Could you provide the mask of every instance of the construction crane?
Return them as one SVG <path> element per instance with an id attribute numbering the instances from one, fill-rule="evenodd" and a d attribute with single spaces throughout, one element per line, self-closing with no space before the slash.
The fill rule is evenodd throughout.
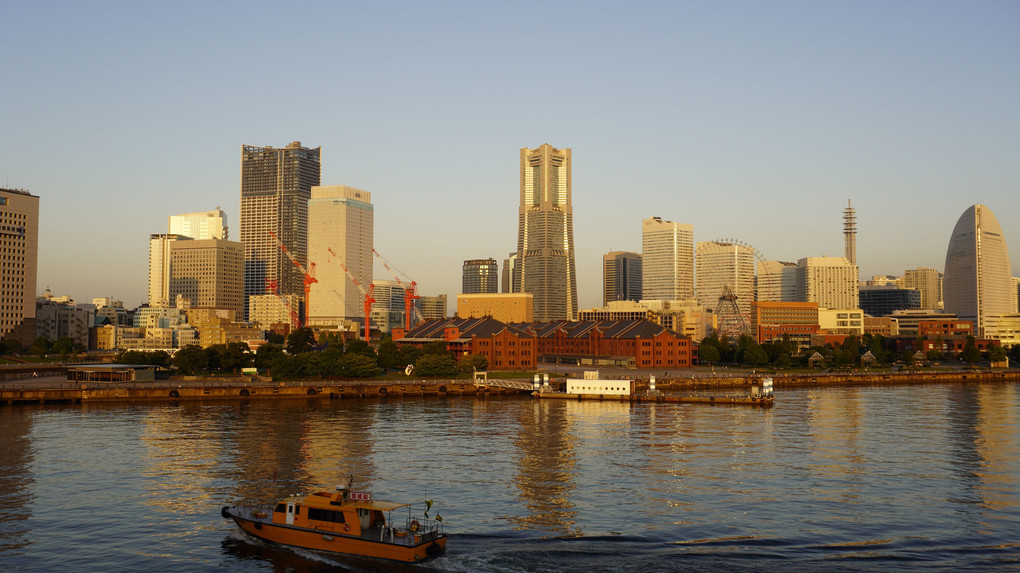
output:
<path id="1" fill-rule="evenodd" d="M 370 284 L 367 292 L 366 290 L 331 248 L 327 248 L 328 252 L 337 262 L 345 272 L 347 276 L 359 290 L 364 298 L 364 338 L 365 342 L 370 342 L 370 314 L 372 304 L 376 302 L 372 295 L 374 290 L 374 284 Z"/>
<path id="2" fill-rule="evenodd" d="M 279 292 L 278 284 L 276 281 L 267 278 L 266 281 L 268 289 L 283 302 L 291 317 L 291 329 L 301 328 L 301 322 L 297 312 L 292 307 L 286 297 Z"/>
<path id="3" fill-rule="evenodd" d="M 310 302 L 310 289 L 312 284 L 318 282 L 314 277 L 315 269 L 315 263 L 310 263 L 307 270 L 287 248 L 281 240 L 271 230 L 269 233 L 281 250 L 303 275 L 304 289 L 304 320 L 302 324 L 307 325 L 308 321 Z"/>
<path id="4" fill-rule="evenodd" d="M 404 284 L 385 258 L 373 248 L 373 253 L 379 258 L 383 265 L 391 274 L 400 287 L 404 289 L 405 315 L 405 331 L 411 331 L 412 316 L 419 320 L 424 320 L 414 303 L 415 300 L 420 299 L 417 290 L 415 281 L 411 280 L 410 284 L 405 286 Z M 408 279 L 407 275 L 401 271 Z"/>

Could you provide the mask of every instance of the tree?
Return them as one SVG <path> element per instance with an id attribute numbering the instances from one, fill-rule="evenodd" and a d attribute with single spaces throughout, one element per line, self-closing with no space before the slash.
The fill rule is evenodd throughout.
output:
<path id="1" fill-rule="evenodd" d="M 256 368 L 263 369 L 271 368 L 274 361 L 284 356 L 283 347 L 277 344 L 267 343 L 259 347 L 256 352 L 254 360 L 254 364 Z"/>
<path id="2" fill-rule="evenodd" d="M 340 375 L 349 378 L 367 378 L 375 376 L 379 373 L 378 365 L 374 359 L 362 354 L 357 354 L 345 353 L 338 361 L 340 368 Z"/>
<path id="3" fill-rule="evenodd" d="M 718 362 L 720 359 L 720 354 L 717 348 L 711 344 L 706 344 L 703 342 L 698 349 L 698 355 L 699 363 L 705 363 L 710 364 Z"/>
<path id="4" fill-rule="evenodd" d="M 40 356 L 45 356 L 49 351 L 50 346 L 49 342 L 45 337 L 39 336 L 33 342 L 29 349 L 29 353 Z"/>
<path id="5" fill-rule="evenodd" d="M 1006 360 L 1007 356 L 1006 349 L 999 345 L 989 346 L 988 353 L 988 359 L 992 362 L 1002 362 Z"/>
<path id="6" fill-rule="evenodd" d="M 420 376 L 452 376 L 456 374 L 457 370 L 456 363 L 452 357 L 447 354 L 443 355 L 437 354 L 424 354 L 419 358 L 415 364 L 415 373 Z"/>
<path id="7" fill-rule="evenodd" d="M 146 351 L 130 350 L 119 353 L 114 359 L 114 362 L 120 364 L 153 365 L 164 368 L 170 367 L 171 361 L 168 353 L 164 351 Z"/>
<path id="8" fill-rule="evenodd" d="M 247 344 L 239 342 L 232 342 L 225 345 L 221 345 L 217 347 L 218 361 L 221 369 L 231 371 L 235 373 L 241 369 L 250 366 L 254 359 Z"/>
<path id="9" fill-rule="evenodd" d="M 402 363 L 400 355 L 400 349 L 397 344 L 387 337 L 380 342 L 378 350 L 378 364 L 383 368 L 391 369 L 398 368 L 403 368 L 406 364 Z"/>
<path id="10" fill-rule="evenodd" d="M 422 355 L 448 355 L 447 344 L 445 341 L 435 341 L 426 344 L 423 346 L 421 351 Z"/>
<path id="11" fill-rule="evenodd" d="M 376 353 L 372 346 L 367 342 L 361 339 L 352 339 L 346 344 L 345 353 L 354 354 L 358 354 L 372 358 L 376 358 Z"/>
<path id="12" fill-rule="evenodd" d="M 457 362 L 458 368 L 461 372 L 470 373 L 477 371 L 485 371 L 488 367 L 488 360 L 484 355 L 476 354 L 469 354 L 464 356 Z"/>
<path id="13" fill-rule="evenodd" d="M 173 356 L 172 363 L 178 370 L 184 374 L 192 374 L 207 368 L 208 362 L 208 356 L 204 349 L 196 345 L 190 345 L 178 350 Z"/>
<path id="14" fill-rule="evenodd" d="M 978 350 L 974 336 L 968 335 L 963 349 L 960 356 L 961 360 L 971 365 L 974 364 L 980 360 L 980 351 Z"/>
<path id="15" fill-rule="evenodd" d="M 84 349 L 81 344 L 71 337 L 62 337 L 53 343 L 51 350 L 62 355 L 63 357 L 83 351 Z"/>
<path id="16" fill-rule="evenodd" d="M 22 343 L 18 340 L 13 338 L 9 338 L 2 341 L 2 346 L 0 346 L 0 353 L 7 354 L 16 354 L 22 351 L 23 347 Z"/>
<path id="17" fill-rule="evenodd" d="M 768 357 L 762 347 L 756 343 L 753 343 L 745 349 L 743 355 L 743 362 L 755 366 L 769 362 L 768 361 Z"/>
<path id="18" fill-rule="evenodd" d="M 309 352 L 314 348 L 316 342 L 313 330 L 307 326 L 293 330 L 287 338 L 286 345 L 286 352 L 291 355 L 296 355 Z"/>

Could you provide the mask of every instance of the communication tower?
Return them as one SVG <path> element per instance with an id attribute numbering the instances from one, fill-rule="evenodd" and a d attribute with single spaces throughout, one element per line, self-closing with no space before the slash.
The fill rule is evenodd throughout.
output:
<path id="1" fill-rule="evenodd" d="M 845 244 L 845 257 L 851 265 L 856 265 L 856 212 L 851 206 L 851 200 L 848 199 L 848 206 L 843 211 L 843 224 Z"/>

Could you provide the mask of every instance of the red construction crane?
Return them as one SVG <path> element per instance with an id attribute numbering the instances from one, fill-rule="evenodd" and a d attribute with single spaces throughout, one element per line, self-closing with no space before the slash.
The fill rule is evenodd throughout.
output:
<path id="1" fill-rule="evenodd" d="M 370 284 L 367 292 L 361 284 L 331 248 L 326 249 L 333 259 L 337 261 L 348 277 L 360 291 L 364 298 L 364 340 L 370 343 L 370 317 L 371 307 L 376 301 L 372 296 L 374 289 L 374 284 Z"/>
<path id="2" fill-rule="evenodd" d="M 291 319 L 291 329 L 300 328 L 301 326 L 301 322 L 297 313 L 290 304 L 286 297 L 279 292 L 277 281 L 266 279 L 267 286 L 271 292 L 281 300 L 289 312 Z"/>
<path id="3" fill-rule="evenodd" d="M 409 285 L 405 286 L 404 284 L 385 258 L 373 248 L 373 253 L 379 258 L 383 265 L 390 273 L 398 284 L 404 289 L 405 315 L 405 331 L 411 331 L 412 316 L 421 319 L 420 313 L 413 302 L 421 297 L 417 294 L 416 282 L 412 280 Z M 406 273 L 401 273 L 406 276 Z"/>
<path id="4" fill-rule="evenodd" d="M 318 282 L 314 277 L 315 267 L 315 263 L 310 263 L 307 270 L 287 248 L 281 240 L 271 230 L 269 233 L 281 250 L 302 274 L 304 283 L 304 319 L 303 324 L 307 325 L 309 312 L 310 300 L 310 288 L 312 284 Z"/>

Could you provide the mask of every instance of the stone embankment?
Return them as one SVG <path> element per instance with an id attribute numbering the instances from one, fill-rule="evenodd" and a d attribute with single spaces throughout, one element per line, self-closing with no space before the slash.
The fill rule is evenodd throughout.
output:
<path id="1" fill-rule="evenodd" d="M 531 380 L 474 382 L 466 380 L 351 381 L 323 380 L 276 382 L 258 377 L 182 377 L 178 379 L 139 382 L 91 383 L 82 384 L 55 377 L 0 382 L 0 405 L 27 403 L 74 403 L 108 401 L 163 401 L 226 399 L 288 398 L 323 399 L 415 397 L 424 396 L 474 396 L 531 394 Z M 775 391 L 780 393 L 783 388 L 872 385 L 989 382 L 1020 382 L 1020 369 L 988 371 L 961 370 L 946 372 L 881 372 L 772 374 Z M 715 375 L 699 374 L 688 377 L 656 377 L 656 389 L 665 394 L 735 389 L 746 392 L 752 384 L 759 384 L 764 374 Z M 649 390 L 649 378 L 634 378 L 636 391 Z M 562 386 L 563 379 L 553 379 L 553 386 Z"/>

